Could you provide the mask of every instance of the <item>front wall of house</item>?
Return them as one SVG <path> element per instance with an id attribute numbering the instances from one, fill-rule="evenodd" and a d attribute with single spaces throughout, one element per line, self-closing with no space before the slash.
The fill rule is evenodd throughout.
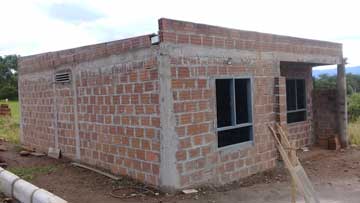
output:
<path id="1" fill-rule="evenodd" d="M 274 104 L 274 77 L 277 73 L 278 64 L 266 55 L 260 61 L 259 56 L 253 53 L 233 50 L 211 50 L 187 46 L 175 46 L 170 61 L 172 84 L 172 92 L 174 103 L 174 112 L 176 120 L 176 132 L 179 139 L 178 149 L 176 153 L 177 168 L 180 176 L 180 188 L 207 182 L 223 184 L 271 168 L 275 166 L 276 151 L 273 140 L 267 126 L 275 121 Z M 252 82 L 253 128 L 253 144 L 242 146 L 237 145 L 218 148 L 216 116 L 216 95 L 215 78 L 233 78 L 243 77 L 250 78 Z M 230 57 L 232 61 L 230 66 L 225 63 Z"/>
<path id="2" fill-rule="evenodd" d="M 176 155 L 176 166 L 179 177 L 179 183 L 173 187 L 182 188 L 207 183 L 224 184 L 274 167 L 277 154 L 273 139 L 267 125 L 278 122 L 289 130 L 290 139 L 295 140 L 298 147 L 308 144 L 312 133 L 312 104 L 311 98 L 312 84 L 310 67 L 284 72 L 286 76 L 298 76 L 306 78 L 307 90 L 307 121 L 286 126 L 286 94 L 285 77 L 280 76 L 280 62 L 319 63 L 331 64 L 341 62 L 341 45 L 338 44 L 244 31 L 235 30 L 195 23 L 160 19 L 159 23 L 160 33 L 160 41 L 166 49 L 160 49 L 170 56 L 171 80 L 171 87 L 175 120 L 175 130 L 178 140 Z M 216 97 L 215 78 L 232 78 L 235 77 L 247 77 L 252 79 L 253 144 L 236 145 L 219 148 L 218 143 Z"/>

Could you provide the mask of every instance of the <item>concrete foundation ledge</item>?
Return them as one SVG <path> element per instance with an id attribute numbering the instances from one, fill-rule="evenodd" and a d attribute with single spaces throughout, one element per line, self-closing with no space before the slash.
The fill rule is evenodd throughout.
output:
<path id="1" fill-rule="evenodd" d="M 15 199 L 22 203 L 66 203 L 68 202 L 59 197 L 43 189 L 41 189 L 30 183 L 22 179 L 10 172 L 0 167 L 0 191 L 7 196 Z"/>

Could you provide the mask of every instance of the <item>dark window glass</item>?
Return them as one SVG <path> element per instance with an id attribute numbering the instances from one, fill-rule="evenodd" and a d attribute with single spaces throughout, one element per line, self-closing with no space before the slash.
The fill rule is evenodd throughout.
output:
<path id="1" fill-rule="evenodd" d="M 235 91 L 236 111 L 236 124 L 248 123 L 251 119 L 250 114 L 250 110 L 249 105 L 251 96 L 249 94 L 249 86 L 250 80 L 248 79 L 236 79 L 235 82 Z"/>
<path id="2" fill-rule="evenodd" d="M 306 105 L 305 96 L 305 81 L 303 80 L 296 80 L 297 94 L 297 109 L 304 109 Z"/>
<path id="3" fill-rule="evenodd" d="M 287 116 L 287 122 L 290 123 L 298 122 L 306 120 L 306 111 L 298 111 L 300 112 L 296 112 L 288 113 Z"/>
<path id="4" fill-rule="evenodd" d="M 305 80 L 303 79 L 287 79 L 286 82 L 286 87 L 287 109 L 287 122 L 290 123 L 304 121 L 306 120 L 306 89 Z"/>
<path id="5" fill-rule="evenodd" d="M 251 105 L 251 86 L 250 79 L 216 79 L 216 91 L 217 113 L 218 141 L 218 146 L 222 147 L 243 142 L 249 141 L 252 139 L 252 135 L 251 112 L 252 112 Z"/>
<path id="6" fill-rule="evenodd" d="M 232 101 L 231 92 L 232 80 L 226 79 L 219 79 L 217 80 L 216 81 L 216 92 L 217 112 L 217 122 L 218 128 L 232 125 Z"/>
<path id="7" fill-rule="evenodd" d="M 286 93 L 287 105 L 287 109 L 288 111 L 297 109 L 296 108 L 296 80 L 287 80 L 286 83 Z"/>
<path id="8" fill-rule="evenodd" d="M 230 145 L 244 142 L 249 141 L 251 140 L 252 128 L 251 126 L 247 126 L 249 127 L 244 127 L 227 130 L 218 132 L 218 147 L 222 147 Z"/>

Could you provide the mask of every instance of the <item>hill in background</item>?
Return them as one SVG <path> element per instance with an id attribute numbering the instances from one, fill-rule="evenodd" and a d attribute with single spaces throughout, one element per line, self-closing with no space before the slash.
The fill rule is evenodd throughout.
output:
<path id="1" fill-rule="evenodd" d="M 313 70 L 312 74 L 313 74 L 314 77 L 317 77 L 322 74 L 332 75 L 336 75 L 337 74 L 337 70 L 336 67 L 332 69 L 317 70 Z M 360 75 L 360 66 L 357 66 L 353 67 L 346 67 L 346 73 L 350 73 Z"/>

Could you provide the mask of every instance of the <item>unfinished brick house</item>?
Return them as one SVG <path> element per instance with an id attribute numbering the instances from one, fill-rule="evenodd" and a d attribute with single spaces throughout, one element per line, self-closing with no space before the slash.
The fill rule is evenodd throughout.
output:
<path id="1" fill-rule="evenodd" d="M 315 143 L 318 136 L 346 135 L 346 113 L 344 68 L 341 44 L 225 28 L 160 18 L 158 35 L 149 35 L 66 50 L 35 55 L 21 58 L 19 70 L 20 74 L 19 85 L 21 108 L 21 140 L 23 144 L 45 152 L 51 147 L 61 149 L 62 155 L 76 161 L 106 169 L 115 174 L 126 175 L 143 182 L 166 189 L 179 189 L 206 183 L 223 184 L 275 167 L 277 155 L 273 139 L 266 125 L 280 123 L 289 133 L 290 138 L 299 147 Z M 325 95 L 320 102 L 313 101 L 312 66 L 338 64 L 338 91 Z M 332 120 L 330 125 L 315 118 Z M 336 107 L 331 111 L 326 110 L 328 106 Z M 322 116 L 323 110 L 327 116 Z"/>

